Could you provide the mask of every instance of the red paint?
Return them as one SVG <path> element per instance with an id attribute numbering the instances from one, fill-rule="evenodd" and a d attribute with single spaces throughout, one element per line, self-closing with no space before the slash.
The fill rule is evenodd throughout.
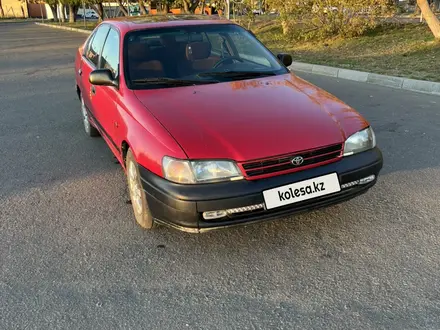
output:
<path id="1" fill-rule="evenodd" d="M 138 163 L 158 175 L 162 176 L 162 159 L 165 155 L 177 158 L 204 159 L 232 159 L 239 163 L 307 150 L 344 142 L 348 136 L 368 126 L 367 122 L 356 111 L 326 92 L 292 74 L 255 79 L 206 85 L 146 90 L 129 90 L 125 84 L 124 73 L 120 70 L 120 88 L 96 86 L 96 95 L 90 97 L 90 85 L 88 77 L 93 68 L 82 56 L 82 46 L 78 51 L 75 63 L 76 71 L 82 69 L 82 76 L 76 75 L 76 83 L 85 97 L 86 104 L 93 112 L 99 123 L 110 137 L 103 136 L 122 165 L 121 149 L 124 142 L 128 144 L 133 151 Z M 115 20 L 105 22 L 116 27 L 121 34 L 121 48 L 124 35 L 130 31 L 155 27 L 200 24 L 222 24 L 226 21 L 184 21 L 149 23 L 137 23 Z M 119 64 L 123 67 L 122 50 Z M 279 172 L 261 177 L 283 174 Z"/>

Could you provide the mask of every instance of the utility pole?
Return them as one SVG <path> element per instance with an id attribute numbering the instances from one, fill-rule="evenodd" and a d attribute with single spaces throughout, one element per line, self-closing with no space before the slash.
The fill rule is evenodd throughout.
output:
<path id="1" fill-rule="evenodd" d="M 229 21 L 230 17 L 230 0 L 226 0 L 226 9 L 225 7 L 226 13 L 226 17 Z"/>

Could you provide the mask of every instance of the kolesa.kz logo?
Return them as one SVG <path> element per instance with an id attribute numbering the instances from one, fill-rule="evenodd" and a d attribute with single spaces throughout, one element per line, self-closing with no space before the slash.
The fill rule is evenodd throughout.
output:
<path id="1" fill-rule="evenodd" d="M 293 190 L 292 188 L 288 188 L 288 190 L 283 192 L 279 191 L 278 192 L 278 196 L 280 201 L 284 201 L 288 200 L 308 194 L 312 194 L 318 192 L 325 191 L 324 183 L 320 182 L 316 183 L 314 181 L 313 185 L 314 186 L 310 185 Z"/>

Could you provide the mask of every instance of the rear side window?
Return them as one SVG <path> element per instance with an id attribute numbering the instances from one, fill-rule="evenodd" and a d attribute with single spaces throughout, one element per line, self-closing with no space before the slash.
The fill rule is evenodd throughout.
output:
<path id="1" fill-rule="evenodd" d="M 119 46 L 119 34 L 114 29 L 110 29 L 110 31 L 105 42 L 102 52 L 100 68 L 108 69 L 112 71 L 114 77 L 116 77 L 118 73 L 119 61 L 119 53 L 120 55 Z"/>
<path id="2" fill-rule="evenodd" d="M 99 61 L 99 56 L 101 52 L 104 42 L 109 30 L 109 26 L 108 25 L 104 25 L 100 27 L 99 27 L 95 34 L 95 35 L 91 43 L 87 53 L 86 56 L 95 66 L 97 66 Z"/>

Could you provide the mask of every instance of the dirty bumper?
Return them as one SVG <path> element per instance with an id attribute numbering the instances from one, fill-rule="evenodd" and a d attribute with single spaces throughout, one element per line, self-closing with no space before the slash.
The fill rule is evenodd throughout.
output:
<path id="1" fill-rule="evenodd" d="M 140 172 L 150 210 L 156 222 L 173 227 L 180 230 L 195 233 L 232 226 L 247 224 L 275 219 L 336 204 L 351 199 L 364 193 L 374 186 L 383 164 L 382 152 L 377 148 L 373 149 L 353 156 L 343 158 L 337 162 L 307 170 L 260 180 L 251 181 L 245 180 L 212 184 L 196 185 L 184 185 L 173 183 L 162 178 L 141 167 Z"/>

